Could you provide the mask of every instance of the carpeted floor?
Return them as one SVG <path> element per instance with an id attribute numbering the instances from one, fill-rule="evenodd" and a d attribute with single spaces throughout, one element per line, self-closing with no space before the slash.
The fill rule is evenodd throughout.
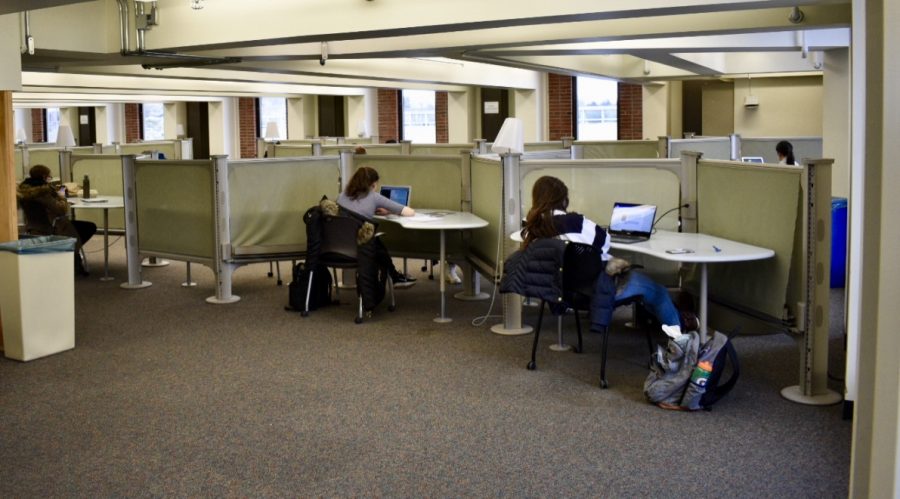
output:
<path id="1" fill-rule="evenodd" d="M 684 413 L 661 410 L 643 400 L 646 348 L 643 334 L 617 325 L 611 337 L 608 391 L 598 389 L 599 337 L 587 333 L 585 354 L 551 352 L 556 324 L 547 318 L 536 371 L 525 370 L 533 336 L 503 337 L 489 332 L 497 317 L 476 328 L 470 320 L 487 313 L 489 302 L 448 301 L 451 325 L 431 322 L 439 310 L 437 284 L 420 273 L 417 286 L 397 292 L 398 310 L 391 314 L 382 306 L 368 322 L 355 326 L 349 290 L 344 305 L 323 309 L 306 318 L 284 311 L 288 290 L 266 276 L 268 264 L 243 267 L 234 274 L 234 292 L 242 301 L 228 305 L 209 305 L 203 300 L 214 293 L 212 272 L 194 264 L 195 289 L 182 287 L 184 263 L 143 270 L 152 287 L 128 292 L 118 287 L 126 275 L 122 240 L 113 245 L 110 270 L 119 280 L 101 283 L 102 238 L 89 242 L 92 276 L 76 279 L 76 349 L 27 363 L 0 358 L 0 497 L 221 496 L 493 496 L 846 497 L 850 456 L 851 423 L 841 418 L 841 406 L 807 407 L 782 400 L 778 390 L 799 380 L 796 339 L 783 335 L 742 336 L 734 340 L 744 369 L 738 386 L 710 412 Z M 831 373 L 842 373 L 842 337 L 836 333 L 832 342 Z M 533 321 L 537 311 L 528 308 L 526 321 Z M 565 322 L 574 340 L 572 317 Z M 840 305 L 842 292 L 837 291 L 832 302 Z"/>

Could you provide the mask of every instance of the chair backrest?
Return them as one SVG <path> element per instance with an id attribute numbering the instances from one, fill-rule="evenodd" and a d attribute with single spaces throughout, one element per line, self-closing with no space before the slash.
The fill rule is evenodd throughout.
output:
<path id="1" fill-rule="evenodd" d="M 339 215 L 335 216 L 325 215 L 322 221 L 321 248 L 320 259 L 332 261 L 336 259 L 351 262 L 357 260 L 357 234 L 362 222 L 352 217 Z"/>
<path id="2" fill-rule="evenodd" d="M 596 282 L 605 268 L 605 263 L 602 259 L 601 252 L 589 244 L 577 243 L 570 243 L 566 245 L 563 260 L 563 291 L 565 301 L 577 308 L 582 309 L 588 306 L 596 288 Z"/>
<path id="3" fill-rule="evenodd" d="M 30 199 L 19 201 L 22 208 L 25 219 L 25 225 L 26 231 L 32 234 L 45 235 L 51 235 L 53 232 L 53 222 L 48 215 L 46 207 L 39 200 Z"/>

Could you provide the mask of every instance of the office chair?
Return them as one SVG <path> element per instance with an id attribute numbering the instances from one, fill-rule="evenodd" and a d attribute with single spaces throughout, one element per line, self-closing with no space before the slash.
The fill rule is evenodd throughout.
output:
<path id="1" fill-rule="evenodd" d="M 31 236 L 52 235 L 56 235 L 56 222 L 61 216 L 51 220 L 44 205 L 38 201 L 32 200 L 19 200 L 25 220 L 24 233 Z M 82 262 L 82 268 L 84 272 L 88 274 L 89 270 L 85 252 L 82 244 L 77 244 L 78 252 Z"/>
<path id="2" fill-rule="evenodd" d="M 336 269 L 351 269 L 357 272 L 357 314 L 355 318 L 355 323 L 362 323 L 364 315 L 362 290 L 359 284 L 359 276 L 358 272 L 359 262 L 357 235 L 363 221 L 355 217 L 339 215 L 338 216 L 324 215 L 322 219 L 322 225 L 321 240 L 318 259 L 318 263 L 333 269 L 334 275 L 333 282 L 337 282 Z M 396 309 L 393 289 L 393 283 L 389 275 L 386 283 L 390 294 L 389 312 Z M 336 285 L 334 289 L 339 300 L 339 290 Z M 312 274 L 309 281 L 313 280 Z M 310 271 L 314 273 L 315 269 Z"/>
<path id="3" fill-rule="evenodd" d="M 540 305 L 539 315 L 532 347 L 531 359 L 527 366 L 530 371 L 536 369 L 536 354 L 542 323 L 545 303 L 554 315 L 564 314 L 567 309 L 573 309 L 579 345 L 572 350 L 576 353 L 582 352 L 583 348 L 579 311 L 590 310 L 598 284 L 597 279 L 603 280 L 601 285 L 609 291 L 610 304 L 608 304 L 610 312 L 618 306 L 630 304 L 641 299 L 636 297 L 621 301 L 615 301 L 615 280 L 605 272 L 605 265 L 598 250 L 591 245 L 587 244 L 568 242 L 565 247 L 561 269 L 562 275 L 562 295 L 560 300 L 552 304 L 542 299 Z M 599 322 L 606 322 L 600 332 L 602 336 L 601 349 L 600 384 L 601 388 L 608 388 L 606 371 L 610 318 Z M 647 331 L 648 348 L 652 354 L 653 348 L 652 339 Z"/>

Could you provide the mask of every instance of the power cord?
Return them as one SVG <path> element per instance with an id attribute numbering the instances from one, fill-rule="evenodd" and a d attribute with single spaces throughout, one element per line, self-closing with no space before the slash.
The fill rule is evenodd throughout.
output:
<path id="1" fill-rule="evenodd" d="M 485 324 L 488 319 L 494 317 L 503 317 L 503 315 L 491 314 L 496 298 L 499 285 L 499 279 L 495 276 L 493 280 L 493 286 L 489 308 L 485 315 L 475 317 L 470 323 L 474 326 L 479 327 Z M 500 184 L 501 214 L 501 223 L 498 224 L 498 240 L 495 261 L 497 264 L 500 276 L 502 277 L 503 267 L 503 263 L 500 258 L 502 245 L 503 246 L 505 235 L 503 232 L 502 213 L 503 201 L 503 180 Z M 501 172 L 502 170 L 502 158 L 501 160 Z"/>

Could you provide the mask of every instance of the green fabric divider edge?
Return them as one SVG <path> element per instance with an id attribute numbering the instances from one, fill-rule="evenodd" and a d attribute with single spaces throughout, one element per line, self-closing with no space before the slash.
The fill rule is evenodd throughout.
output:
<path id="1" fill-rule="evenodd" d="M 72 171 L 74 182 L 81 184 L 85 175 L 89 175 L 91 190 L 97 190 L 99 196 L 123 196 L 122 160 L 119 155 L 106 157 L 94 156 L 72 156 Z M 77 210 L 77 219 L 94 222 L 99 228 L 103 228 L 103 214 L 101 210 Z M 108 215 L 109 228 L 115 230 L 121 230 L 125 229 L 124 220 L 124 209 L 110 209 Z"/>

